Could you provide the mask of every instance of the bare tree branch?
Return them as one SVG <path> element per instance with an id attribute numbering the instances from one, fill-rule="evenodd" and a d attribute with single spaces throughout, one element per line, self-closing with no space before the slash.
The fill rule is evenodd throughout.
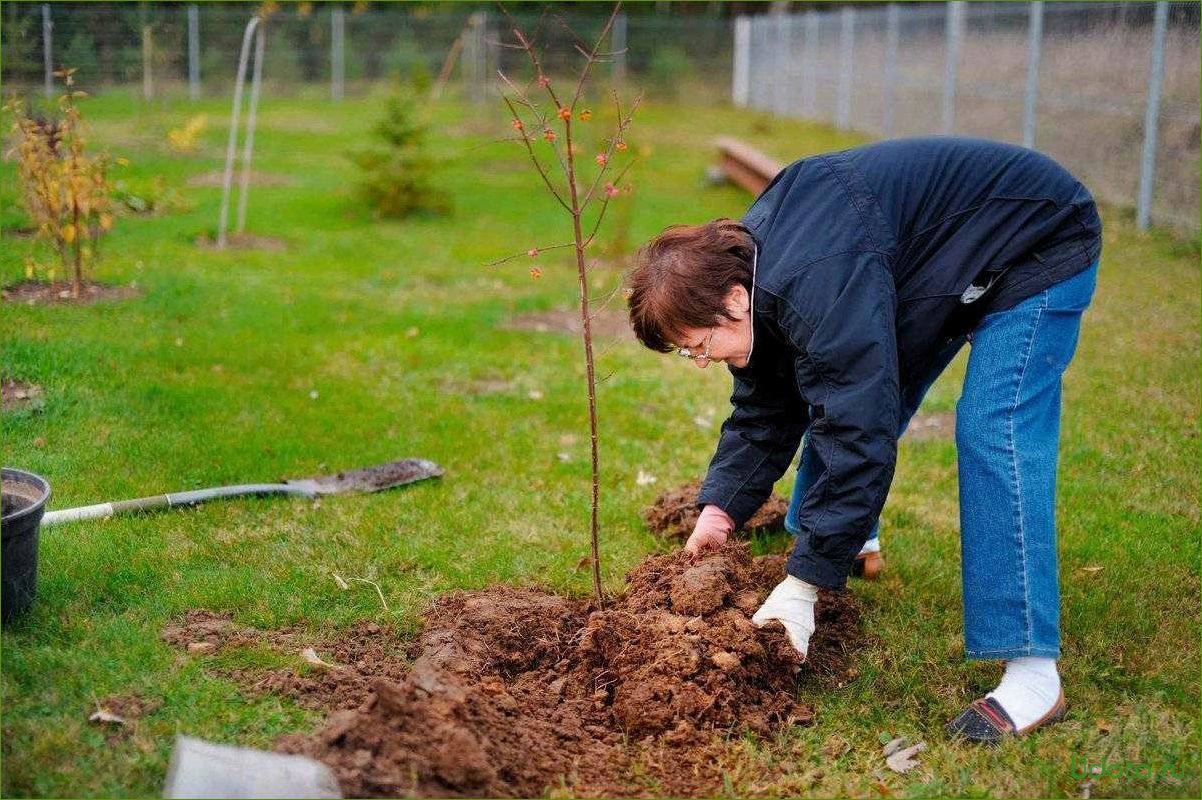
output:
<path id="1" fill-rule="evenodd" d="M 585 62 L 579 77 L 570 108 L 574 110 L 582 91 L 590 70 L 602 43 L 609 32 L 621 8 L 621 2 L 617 2 L 614 7 Z"/>
<path id="2" fill-rule="evenodd" d="M 566 211 L 573 212 L 571 208 L 553 184 L 538 159 L 531 144 L 529 137 L 523 127 L 519 132 L 521 139 L 530 158 L 540 176 L 553 196 Z M 502 94 L 503 98 L 515 120 L 521 123 L 520 116 L 507 95 Z"/>
<path id="3" fill-rule="evenodd" d="M 486 268 L 496 266 L 521 257 L 531 257 L 531 251 L 524 251 L 497 259 L 484 265 Z M 575 246 L 575 241 L 533 248 L 536 255 L 547 251 Z"/>

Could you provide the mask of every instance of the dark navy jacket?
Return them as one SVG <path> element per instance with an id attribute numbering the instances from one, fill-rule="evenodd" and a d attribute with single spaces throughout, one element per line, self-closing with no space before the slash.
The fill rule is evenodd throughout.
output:
<path id="1" fill-rule="evenodd" d="M 1029 149 L 987 140 L 942 136 L 891 140 L 802 159 L 782 170 L 742 218 L 757 242 L 752 304 L 754 342 L 747 367 L 729 367 L 734 379 L 733 412 L 726 423 L 697 502 L 720 506 L 741 526 L 766 499 L 807 432 L 822 473 L 803 502 L 796 545 L 787 565 L 787 573 L 821 587 L 841 588 L 883 505 L 894 472 L 902 389 L 923 376 L 942 345 L 970 330 L 983 314 L 1006 308 L 1089 267 L 1101 254 L 1101 223 L 1090 192 L 1054 160 Z M 989 287 L 975 302 L 962 303 L 970 286 Z"/>

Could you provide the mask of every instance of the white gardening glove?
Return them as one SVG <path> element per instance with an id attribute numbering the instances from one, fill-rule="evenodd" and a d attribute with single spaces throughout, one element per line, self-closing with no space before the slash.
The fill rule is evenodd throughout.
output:
<path id="1" fill-rule="evenodd" d="M 752 623 L 761 628 L 770 621 L 779 621 L 784 627 L 792 645 L 805 658 L 808 652 L 809 640 L 815 629 L 815 618 L 814 609 L 818 595 L 817 587 L 787 574 L 784 580 L 774 588 L 758 611 L 752 616 Z"/>
<path id="2" fill-rule="evenodd" d="M 726 542 L 729 535 L 734 529 L 734 520 L 720 507 L 711 504 L 704 507 L 695 525 L 694 530 L 685 544 L 685 550 L 692 556 L 696 556 L 704 549 L 708 547 L 720 548 Z"/>

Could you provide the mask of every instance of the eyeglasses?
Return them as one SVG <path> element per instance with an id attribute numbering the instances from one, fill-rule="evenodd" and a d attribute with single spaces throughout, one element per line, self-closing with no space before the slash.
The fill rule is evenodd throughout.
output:
<path id="1" fill-rule="evenodd" d="M 675 353 L 681 357 L 696 361 L 705 361 L 707 362 L 711 360 L 710 351 L 710 347 L 715 328 L 711 327 L 705 342 L 702 354 L 693 354 L 690 348 L 678 348 Z"/>

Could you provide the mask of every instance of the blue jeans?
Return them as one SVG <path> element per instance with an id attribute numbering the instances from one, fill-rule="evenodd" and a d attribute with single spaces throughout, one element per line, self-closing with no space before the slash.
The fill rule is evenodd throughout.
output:
<path id="1" fill-rule="evenodd" d="M 1097 261 L 1090 268 L 1027 299 L 1012 308 L 985 316 L 967 337 L 951 341 L 934 361 L 928 375 L 903 391 L 900 433 L 904 432 L 924 395 L 967 340 L 972 348 L 955 417 L 959 480 L 965 653 L 969 659 L 997 659 L 1031 655 L 1058 658 L 1060 653 L 1058 576 L 1055 522 L 1055 489 L 1061 403 L 1061 379 L 1075 352 L 1082 315 L 1094 293 L 1098 267 Z M 801 501 L 818 477 L 808 442 L 803 448 L 785 527 L 796 535 Z M 879 522 L 868 538 L 878 536 Z"/>

